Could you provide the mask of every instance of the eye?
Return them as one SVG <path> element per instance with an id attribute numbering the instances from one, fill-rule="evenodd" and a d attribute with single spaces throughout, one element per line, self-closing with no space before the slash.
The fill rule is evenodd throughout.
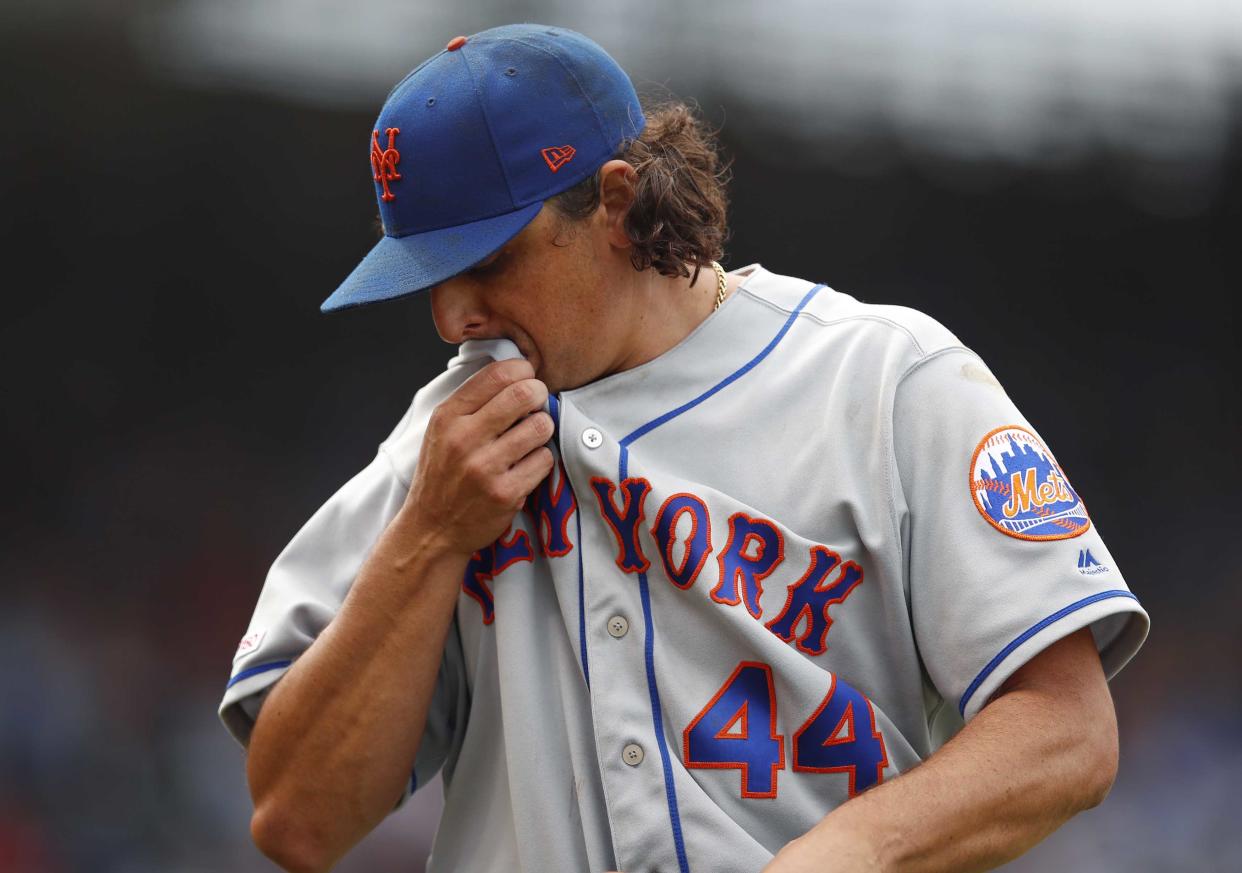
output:
<path id="1" fill-rule="evenodd" d="M 474 276 L 485 275 L 495 271 L 496 267 L 503 260 L 504 252 L 498 252 L 466 271 L 466 274 Z"/>

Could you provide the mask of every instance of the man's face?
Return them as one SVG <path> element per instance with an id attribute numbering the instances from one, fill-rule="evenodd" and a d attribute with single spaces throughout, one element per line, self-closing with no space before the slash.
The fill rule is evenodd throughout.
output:
<path id="1" fill-rule="evenodd" d="M 601 212 L 585 221 L 570 223 L 556 215 L 552 207 L 547 206 L 511 241 L 469 271 L 430 289 L 432 313 L 439 336 L 446 342 L 459 345 L 463 340 L 507 337 L 515 343 L 553 393 L 581 386 L 617 369 L 624 339 L 617 331 L 609 331 L 609 315 L 616 313 L 616 302 L 607 296 L 607 269 L 617 257 L 609 249 Z"/>

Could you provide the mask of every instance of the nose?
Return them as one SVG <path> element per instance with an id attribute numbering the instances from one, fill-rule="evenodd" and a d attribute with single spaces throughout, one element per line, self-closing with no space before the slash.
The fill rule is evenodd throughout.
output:
<path id="1" fill-rule="evenodd" d="M 455 277 L 431 288 L 430 293 L 433 320 L 440 338 L 448 343 L 459 344 L 469 338 L 489 336 L 486 332 L 491 315 L 475 283 L 461 277 Z"/>

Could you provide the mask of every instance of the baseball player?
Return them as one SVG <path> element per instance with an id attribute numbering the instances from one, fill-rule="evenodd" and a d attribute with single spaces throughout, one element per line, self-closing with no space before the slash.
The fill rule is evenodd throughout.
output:
<path id="1" fill-rule="evenodd" d="M 987 869 L 1016 856 L 1106 793 L 1116 772 L 1116 723 L 1106 682 L 1140 647 L 1149 625 L 1064 470 L 982 361 L 936 321 L 911 309 L 862 303 L 845 293 L 753 264 L 727 274 L 720 264 L 725 199 L 710 138 L 679 106 L 643 109 L 623 71 L 591 40 L 561 28 L 517 24 L 454 39 L 395 86 L 370 134 L 370 168 L 386 235 L 322 308 L 334 310 L 428 291 L 439 335 L 460 348 L 442 373 L 423 387 L 371 462 L 324 504 L 275 561 L 237 654 L 219 714 L 248 752 L 255 841 L 287 870 L 326 870 L 409 794 L 442 772 L 446 800 L 430 871 L 814 871 Z"/>

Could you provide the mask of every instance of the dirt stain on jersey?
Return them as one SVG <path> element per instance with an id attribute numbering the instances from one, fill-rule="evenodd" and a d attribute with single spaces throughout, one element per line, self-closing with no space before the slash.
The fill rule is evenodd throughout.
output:
<path id="1" fill-rule="evenodd" d="M 965 363 L 961 369 L 961 375 L 966 380 L 992 386 L 997 388 L 1001 388 L 1000 384 L 990 372 L 985 368 L 974 363 Z"/>

